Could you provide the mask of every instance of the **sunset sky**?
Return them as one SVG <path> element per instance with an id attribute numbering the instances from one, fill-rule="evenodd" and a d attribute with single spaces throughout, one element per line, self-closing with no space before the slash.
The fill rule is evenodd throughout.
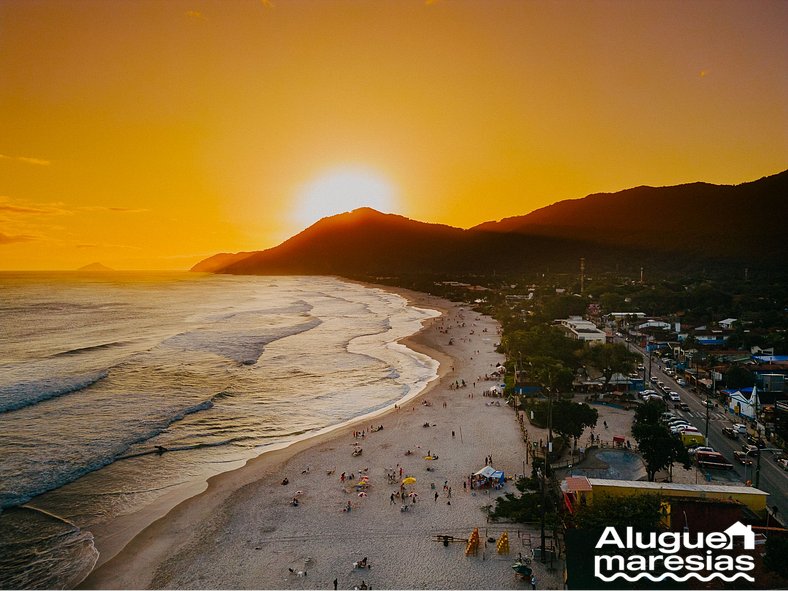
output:
<path id="1" fill-rule="evenodd" d="M 640 185 L 667 185 L 696 181 L 733 184 L 784 171 L 788 158 L 788 2 L 664 1 L 547 2 L 478 0 L 312 0 L 69 1 L 3 0 L 0 4 L 0 269 L 69 269 L 97 261 L 118 269 L 185 269 L 210 254 L 272 247 L 320 217 L 366 204 L 413 218 L 467 227 L 486 221 L 525 213 L 560 200 Z M 666 219 L 680 212 L 662 212 L 656 203 L 652 215 Z"/>

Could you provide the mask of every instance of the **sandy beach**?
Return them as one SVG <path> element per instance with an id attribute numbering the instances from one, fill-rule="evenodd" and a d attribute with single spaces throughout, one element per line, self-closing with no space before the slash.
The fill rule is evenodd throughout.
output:
<path id="1" fill-rule="evenodd" d="M 336 578 L 338 588 L 351 589 L 365 584 L 371 588 L 480 589 L 530 588 L 530 583 L 516 577 L 510 566 L 519 553 L 530 555 L 531 547 L 538 545 L 538 532 L 514 524 L 488 523 L 484 508 L 493 504 L 495 497 L 516 490 L 511 482 L 499 491 L 472 491 L 462 484 L 492 456 L 493 466 L 511 476 L 522 473 L 525 444 L 514 412 L 501 400 L 482 395 L 498 381 L 484 379 L 504 357 L 494 351 L 499 338 L 497 323 L 461 305 L 407 290 L 395 290 L 416 306 L 439 310 L 443 315 L 426 323 L 422 331 L 400 342 L 441 362 L 438 376 L 420 396 L 394 409 L 258 457 L 241 468 L 211 478 L 206 490 L 180 503 L 134 537 L 119 553 L 96 569 L 80 587 L 87 588 L 176 588 L 297 589 L 332 588 Z M 465 557 L 465 543 L 451 542 L 446 546 L 434 538 L 441 534 L 466 539 L 478 526 L 482 542 L 477 555 Z M 536 564 L 537 588 L 560 588 L 558 575 Z M 499 555 L 492 541 L 508 530 L 510 555 Z M 398 495 L 401 480 L 410 475 L 417 481 L 405 489 L 404 501 Z M 354 486 L 364 475 L 370 480 L 364 496 Z M 366 557 L 371 568 L 354 568 L 353 563 Z M 364 451 L 359 457 L 351 455 L 356 444 Z M 430 454 L 438 459 L 423 459 Z"/>

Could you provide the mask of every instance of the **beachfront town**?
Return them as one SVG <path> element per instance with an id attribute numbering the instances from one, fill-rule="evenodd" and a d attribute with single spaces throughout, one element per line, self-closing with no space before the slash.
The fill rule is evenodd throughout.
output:
<path id="1" fill-rule="evenodd" d="M 490 510 L 490 523 L 518 522 L 534 529 L 527 552 L 518 552 L 512 569 L 528 583 L 536 574 L 552 588 L 625 588 L 642 579 L 660 588 L 782 588 L 788 579 L 784 558 L 788 553 L 788 450 L 788 407 L 785 303 L 780 296 L 763 296 L 750 281 L 738 280 L 736 291 L 727 280 L 665 280 L 646 286 L 640 279 L 601 279 L 596 286 L 587 278 L 559 276 L 521 283 L 474 278 L 411 286 L 466 304 L 477 312 L 492 315 L 502 326 L 498 349 L 507 359 L 488 378 L 494 381 L 484 395 L 504 400 L 515 411 L 527 449 L 516 487 L 519 492 L 499 498 Z M 675 561 L 649 561 L 648 555 L 666 551 L 657 545 L 621 546 L 623 554 L 642 553 L 634 563 L 608 554 L 599 532 L 608 526 L 689 536 L 722 532 L 729 537 L 728 554 L 717 561 L 686 557 L 693 545 L 667 552 Z M 509 549 L 509 541 L 498 539 L 497 548 Z"/>
<path id="2" fill-rule="evenodd" d="M 670 277 L 648 280 L 612 274 L 593 276 L 546 274 L 526 279 L 514 277 L 364 278 L 373 289 L 386 284 L 416 308 L 440 311 L 401 344 L 438 366 L 436 378 L 423 390 L 337 428 L 250 461 L 244 468 L 215 476 L 209 488 L 144 529 L 114 556 L 109 550 L 112 531 L 96 531 L 96 546 L 104 555 L 80 588 L 477 589 L 772 589 L 788 587 L 786 440 L 788 421 L 785 290 L 756 277 Z"/>

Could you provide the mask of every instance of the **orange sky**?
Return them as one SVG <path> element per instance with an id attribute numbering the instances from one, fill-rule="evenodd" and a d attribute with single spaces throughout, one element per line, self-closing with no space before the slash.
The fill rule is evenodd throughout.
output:
<path id="1" fill-rule="evenodd" d="M 0 269 L 71 269 L 97 260 L 119 269 L 182 269 L 215 252 L 266 249 L 306 226 L 310 215 L 353 208 L 370 192 L 370 203 L 413 218 L 467 227 L 488 220 L 525 213 L 558 200 L 645 184 L 664 185 L 695 181 L 738 183 L 782 171 L 788 160 L 788 2 L 663 1 L 565 2 L 424 0 L 74 1 L 3 0 L 0 4 Z M 657 203 L 651 215 L 668 219 L 679 212 L 661 212 Z"/>

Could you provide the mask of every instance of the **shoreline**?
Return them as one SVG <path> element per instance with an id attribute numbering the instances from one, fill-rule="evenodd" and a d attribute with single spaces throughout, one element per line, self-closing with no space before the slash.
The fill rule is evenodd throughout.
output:
<path id="1" fill-rule="evenodd" d="M 364 284 L 406 298 L 408 305 L 441 310 L 442 316 L 425 320 L 420 331 L 396 341 L 439 361 L 438 378 L 429 382 L 423 391 L 395 408 L 381 409 L 374 419 L 359 417 L 345 425 L 249 460 L 244 467 L 211 477 L 205 491 L 178 504 L 164 516 L 147 526 L 117 555 L 92 572 L 79 588 L 120 589 L 167 588 L 200 589 L 316 589 L 361 587 L 405 589 L 525 589 L 530 584 L 514 575 L 510 565 L 520 552 L 526 557 L 539 543 L 539 530 L 518 524 L 489 522 L 486 514 L 497 498 L 516 490 L 511 480 L 497 488 L 470 488 L 469 477 L 489 463 L 512 479 L 524 471 L 526 446 L 515 414 L 505 401 L 482 395 L 496 381 L 488 375 L 504 357 L 495 350 L 500 328 L 494 320 L 472 311 L 470 306 L 407 290 Z M 533 567 L 541 588 L 561 588 L 560 575 L 537 563 Z M 477 553 L 465 556 L 465 542 L 476 527 L 482 539 Z M 498 554 L 495 542 L 506 531 L 510 540 L 509 554 Z M 373 568 L 357 569 L 353 563 L 367 556 Z M 414 476 L 415 484 L 400 485 L 405 476 Z M 359 444 L 364 454 L 357 457 L 350 453 Z M 447 536 L 460 543 L 441 542 Z M 353 434 L 363 428 L 365 436 Z"/>
<path id="2" fill-rule="evenodd" d="M 95 567 L 77 588 L 111 588 L 110 583 L 115 580 L 125 581 L 129 577 L 116 571 L 135 571 L 140 560 L 157 562 L 157 554 L 166 554 L 175 544 L 168 530 L 186 516 L 207 516 L 210 512 L 210 505 L 220 503 L 236 489 L 270 475 L 293 457 L 320 444 L 349 434 L 354 427 L 373 419 L 382 419 L 396 411 L 395 407 L 408 408 L 438 385 L 453 370 L 454 358 L 442 351 L 433 348 L 423 334 L 448 313 L 451 302 L 409 290 L 338 278 L 342 280 L 392 293 L 404 298 L 409 306 L 437 311 L 441 315 L 425 319 L 420 329 L 393 342 L 432 359 L 438 363 L 436 375 L 415 395 L 407 394 L 402 401 L 334 425 L 328 426 L 289 442 L 274 444 L 256 456 L 244 461 L 240 466 L 200 481 L 186 484 L 138 512 L 116 518 L 108 528 L 110 535 L 104 535 L 100 528 L 90 528 L 104 538 L 104 547 Z M 119 588 L 142 588 L 139 584 L 121 582 Z M 115 536 L 121 536 L 121 543 L 111 543 Z M 135 532 L 130 537 L 121 535 L 128 530 Z M 120 566 L 130 560 L 129 566 Z"/>

